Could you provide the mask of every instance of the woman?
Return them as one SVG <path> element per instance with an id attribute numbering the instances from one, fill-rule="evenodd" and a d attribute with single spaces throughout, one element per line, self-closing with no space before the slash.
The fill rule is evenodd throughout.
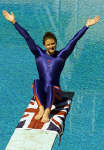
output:
<path id="1" fill-rule="evenodd" d="M 13 24 L 20 34 L 23 36 L 27 43 L 31 51 L 35 57 L 37 67 L 39 75 L 39 80 L 34 80 L 33 85 L 33 93 L 34 91 L 35 98 L 39 107 L 39 111 L 35 118 L 37 120 L 41 119 L 42 123 L 43 121 L 44 123 L 49 121 L 49 117 L 52 104 L 55 102 L 55 96 L 54 94 L 56 90 L 59 90 L 60 92 L 60 75 L 64 67 L 66 60 L 68 57 L 72 52 L 78 40 L 82 37 L 89 27 L 97 23 L 100 19 L 99 15 L 92 19 L 88 19 L 85 26 L 71 39 L 65 48 L 59 51 L 56 51 L 56 48 L 57 40 L 53 33 L 48 32 L 44 35 L 43 39 L 43 43 L 45 47 L 45 50 L 41 49 L 38 45 L 36 45 L 34 41 L 25 29 L 20 26 L 16 21 L 13 12 L 9 13 L 5 10 L 3 12 L 4 17 Z"/>

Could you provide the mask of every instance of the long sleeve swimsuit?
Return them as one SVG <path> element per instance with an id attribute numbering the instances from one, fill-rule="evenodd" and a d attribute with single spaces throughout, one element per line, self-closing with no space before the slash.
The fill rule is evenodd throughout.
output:
<path id="1" fill-rule="evenodd" d="M 60 75 L 62 71 L 65 64 L 66 60 L 68 57 L 72 52 L 77 42 L 84 34 L 88 28 L 85 26 L 70 40 L 66 46 L 66 47 L 59 51 L 54 51 L 56 52 L 52 55 L 47 54 L 46 51 L 47 50 L 44 50 L 37 45 L 36 45 L 34 41 L 26 30 L 22 27 L 16 22 L 14 25 L 18 32 L 23 36 L 27 43 L 31 51 L 35 57 L 37 68 L 39 74 L 39 78 L 38 80 L 34 80 L 33 89 L 38 105 L 42 105 L 46 108 L 52 107 L 51 106 L 53 102 L 54 92 L 53 94 L 53 89 L 56 85 L 56 87 L 60 87 Z"/>

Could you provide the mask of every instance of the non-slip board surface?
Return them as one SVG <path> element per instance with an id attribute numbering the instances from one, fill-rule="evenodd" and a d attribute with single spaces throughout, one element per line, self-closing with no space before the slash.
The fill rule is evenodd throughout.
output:
<path id="1" fill-rule="evenodd" d="M 51 131 L 47 131 L 32 129 L 28 129 L 16 128 L 13 135 L 12 136 L 7 146 L 6 150 L 51 150 L 52 147 L 55 139 L 57 135 L 57 132 Z"/>

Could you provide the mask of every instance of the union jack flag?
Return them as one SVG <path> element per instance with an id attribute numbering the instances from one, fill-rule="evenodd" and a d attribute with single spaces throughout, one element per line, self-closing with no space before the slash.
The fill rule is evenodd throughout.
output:
<path id="1" fill-rule="evenodd" d="M 44 123 L 39 120 L 35 120 L 35 116 L 38 112 L 38 105 L 35 99 L 34 98 L 34 97 L 31 99 L 29 104 L 24 113 L 17 126 L 17 128 L 21 128 L 28 129 L 32 128 L 33 129 L 50 130 L 56 131 L 59 135 L 62 135 L 64 129 L 65 121 L 67 115 L 69 110 L 70 110 L 70 108 L 72 101 L 72 97 L 68 96 L 67 98 L 63 98 L 63 100 L 57 104 L 53 105 L 52 105 L 50 117 L 50 121 L 46 123 Z"/>

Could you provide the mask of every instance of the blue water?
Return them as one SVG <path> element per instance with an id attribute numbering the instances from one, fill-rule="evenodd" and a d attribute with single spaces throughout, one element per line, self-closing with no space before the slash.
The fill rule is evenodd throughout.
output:
<path id="1" fill-rule="evenodd" d="M 58 138 L 54 145 L 53 150 L 59 149 L 62 150 L 104 150 L 104 144 L 103 140 L 104 134 L 104 77 L 104 21 L 89 28 L 89 29 L 83 37 L 78 43 L 73 53 L 67 61 L 64 69 L 61 76 L 61 86 L 63 90 L 68 91 L 75 91 L 75 95 L 73 99 L 71 110 L 67 117 L 65 129 L 60 147 L 58 147 Z M 38 75 L 35 62 L 34 61 L 34 57 L 29 50 L 24 40 L 18 33 L 15 29 L 12 24 L 5 20 L 1 12 L 0 14 L 0 59 L 0 127 L 0 150 L 4 150 L 16 126 L 32 96 L 33 95 L 31 86 L 34 78 L 38 78 Z M 102 20 L 104 16 L 104 4 L 103 0 L 86 0 L 52 0 L 48 1 L 44 0 L 0 0 L 0 10 L 5 9 L 10 12 L 13 11 L 15 15 L 16 19 L 23 27 L 27 29 L 37 44 L 44 48 L 42 44 L 42 38 L 45 32 L 49 31 L 53 32 L 56 36 L 58 40 L 57 51 L 64 47 L 77 31 L 84 26 L 88 17 L 93 17 L 96 15 L 100 15 Z"/>

